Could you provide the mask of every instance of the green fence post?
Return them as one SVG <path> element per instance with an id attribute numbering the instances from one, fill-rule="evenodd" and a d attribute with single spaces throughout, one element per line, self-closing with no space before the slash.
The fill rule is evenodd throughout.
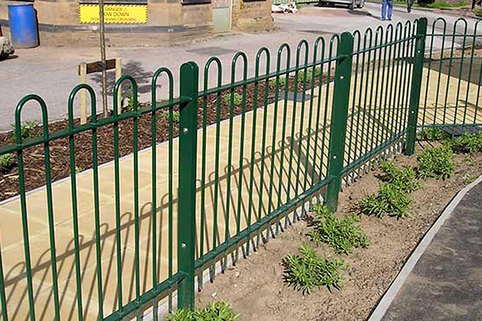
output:
<path id="1" fill-rule="evenodd" d="M 326 204 L 331 210 L 335 211 L 337 207 L 338 197 L 341 187 L 341 174 L 344 162 L 345 140 L 346 136 L 348 112 L 350 92 L 352 67 L 352 59 L 354 38 L 351 33 L 345 32 L 341 36 L 340 40 L 338 44 L 337 55 L 341 58 L 337 60 L 335 75 L 332 113 L 330 129 L 330 137 L 328 159 L 328 171 L 327 176 L 330 180 L 326 192 Z"/>
<path id="2" fill-rule="evenodd" d="M 407 137 L 404 152 L 405 155 L 413 155 L 415 149 L 416 133 L 420 99 L 420 95 L 422 84 L 423 65 L 424 59 L 425 43 L 427 28 L 427 18 L 420 18 L 417 23 L 417 27 L 415 49 L 413 72 L 411 88 L 408 122 L 407 127 L 408 125 Z"/>
<path id="3" fill-rule="evenodd" d="M 196 181 L 197 112 L 198 96 L 198 78 L 199 74 L 198 65 L 193 62 L 187 62 L 182 65 L 180 71 L 180 97 L 192 99 L 187 103 L 181 104 L 180 108 L 179 161 L 178 214 L 178 270 L 184 277 L 178 286 L 178 309 L 186 308 L 190 309 L 194 308 L 195 290 L 195 205 Z"/>

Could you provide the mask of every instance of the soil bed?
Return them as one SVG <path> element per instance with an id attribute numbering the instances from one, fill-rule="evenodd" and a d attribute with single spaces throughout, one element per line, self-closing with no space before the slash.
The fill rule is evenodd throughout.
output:
<path id="1" fill-rule="evenodd" d="M 455 155 L 456 169 L 452 178 L 444 180 L 427 179 L 421 182 L 421 188 L 410 195 L 414 201 L 409 210 L 410 218 L 400 219 L 385 216 L 382 220 L 372 216 L 362 216 L 359 224 L 372 241 L 367 249 L 355 249 L 351 255 L 340 255 L 349 266 L 344 272 L 345 279 L 343 289 L 331 293 L 325 288 L 321 288 L 310 295 L 304 295 L 284 285 L 282 277 L 284 271 L 280 261 L 288 254 L 297 254 L 298 246 L 309 240 L 305 235 L 309 230 L 305 221 L 298 222 L 276 237 L 246 259 L 241 260 L 222 275 L 217 276 L 214 283 L 206 284 L 197 297 L 197 305 L 202 306 L 214 300 L 224 300 L 231 304 L 236 312 L 240 314 L 240 320 L 249 321 L 257 320 L 262 321 L 334 320 L 345 321 L 366 320 L 374 307 L 402 267 L 407 258 L 423 236 L 457 192 L 482 172 L 482 153 L 471 155 Z M 363 176 L 341 193 L 338 215 L 353 213 L 359 199 L 370 193 L 375 193 L 378 189 L 380 181 L 376 177 L 381 173 L 376 170 Z M 399 165 L 417 165 L 416 157 L 396 156 L 395 163 Z M 320 254 L 333 255 L 332 251 L 326 246 L 314 247 Z M 417 152 L 423 151 L 423 146 L 417 146 Z"/>

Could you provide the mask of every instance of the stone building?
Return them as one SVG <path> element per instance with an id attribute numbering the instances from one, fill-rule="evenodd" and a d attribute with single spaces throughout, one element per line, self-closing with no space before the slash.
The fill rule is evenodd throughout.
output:
<path id="1" fill-rule="evenodd" d="M 106 6 L 106 38 L 108 45 L 150 45 L 176 43 L 233 31 L 250 31 L 267 30 L 272 28 L 271 7 L 272 0 L 105 0 Z M 75 45 L 84 45 L 97 44 L 98 40 L 96 18 L 98 21 L 98 0 L 33 0 L 33 4 L 37 14 L 39 34 L 41 44 Z M 0 0 L 0 23 L 4 34 L 9 35 L 8 20 L 8 5 L 26 2 L 4 0 Z"/>

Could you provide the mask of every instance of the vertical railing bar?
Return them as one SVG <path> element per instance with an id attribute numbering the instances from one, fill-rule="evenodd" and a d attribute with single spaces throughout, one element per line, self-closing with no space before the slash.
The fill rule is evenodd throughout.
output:
<path id="1" fill-rule="evenodd" d="M 323 130 L 321 151 L 322 159 L 321 164 L 324 164 L 323 159 L 325 154 L 327 134 L 327 129 L 329 128 L 331 134 L 332 124 L 332 119 L 330 119 L 330 126 L 327 125 L 328 119 L 328 110 L 330 105 L 329 100 L 330 87 L 332 78 L 331 77 L 331 59 L 328 63 L 328 70 L 325 97 L 324 122 Z M 335 53 L 333 51 L 333 45 L 335 40 L 338 41 L 337 45 L 339 45 L 339 36 L 335 35 L 330 39 L 329 58 L 332 58 Z M 319 177 L 323 177 L 323 166 L 320 166 Z M 326 163 L 329 163 L 329 160 L 327 158 Z M 332 105 L 332 110 L 334 109 L 334 105 Z"/>
<path id="2" fill-rule="evenodd" d="M 77 199 L 76 176 L 75 147 L 75 143 L 74 134 L 69 135 L 70 165 L 70 178 L 71 184 L 72 206 L 72 218 L 74 238 L 75 266 L 75 274 L 77 290 L 77 303 L 78 317 L 79 321 L 83 321 L 82 288 L 82 283 L 80 261 L 79 231 L 78 222 L 78 208 Z M 68 101 L 68 129 L 71 134 L 74 129 L 74 123 L 73 106 L 75 94 L 84 87 L 75 87 L 71 94 Z M 94 98 L 91 93 L 91 100 Z"/>
<path id="3" fill-rule="evenodd" d="M 459 18 L 455 23 L 454 27 L 454 31 L 455 31 L 457 27 L 457 23 L 462 20 L 464 23 L 463 41 L 461 49 L 462 49 L 462 52 L 460 60 L 460 65 L 458 79 L 457 90 L 455 102 L 454 124 L 456 124 L 458 116 L 459 99 L 461 83 L 462 79 L 462 74 L 464 63 L 463 65 L 464 59 L 465 47 L 467 35 L 467 21 L 463 18 Z M 466 83 L 470 84 L 470 80 Z M 475 41 L 475 36 L 474 39 Z"/>
<path id="4" fill-rule="evenodd" d="M 280 156 L 280 166 L 279 175 L 280 179 L 278 185 L 278 207 L 280 207 L 282 202 L 282 185 L 283 181 L 285 150 L 286 132 L 287 110 L 288 99 L 289 81 L 289 75 L 288 71 L 285 75 L 284 97 L 283 110 L 283 114 L 281 139 Z M 286 70 L 290 69 L 291 54 L 291 50 L 289 46 L 285 43 L 279 46 L 277 57 L 277 70 L 279 70 L 281 65 L 281 60 L 282 54 L 285 48 L 287 53 L 286 56 Z M 288 223 L 288 217 L 285 220 L 285 229 Z M 279 87 L 279 74 L 277 79 Z M 269 93 L 265 92 L 265 96 Z"/>
<path id="5" fill-rule="evenodd" d="M 447 106 L 448 102 L 450 85 L 450 80 L 452 76 L 451 74 L 452 70 L 453 59 L 454 47 L 456 31 L 456 24 L 455 22 L 452 37 L 452 43 L 450 53 L 450 54 L 447 77 L 447 84 L 445 92 L 445 96 L 444 107 L 445 111 L 447 110 Z M 445 125 L 445 119 L 446 113 L 444 113 L 444 118 L 443 122 Z"/>
<path id="6" fill-rule="evenodd" d="M 243 53 L 242 57 L 244 58 L 243 80 L 242 93 L 241 122 L 241 126 L 239 159 L 238 192 L 238 201 L 236 213 L 236 234 L 239 234 L 241 230 L 240 223 L 241 225 L 241 211 L 243 183 L 243 176 L 244 168 L 243 164 L 244 148 L 245 143 L 244 141 L 245 133 L 246 111 L 246 91 L 247 69 L 247 58 Z M 239 246 L 236 246 L 235 262 L 237 262 L 239 258 Z"/>
<path id="7" fill-rule="evenodd" d="M 5 284 L 4 275 L 3 264 L 1 246 L 0 244 L 0 298 L 2 313 L 2 320 L 4 321 L 8 321 L 7 301 L 5 291 Z"/>
<path id="8" fill-rule="evenodd" d="M 291 142 L 289 143 L 290 149 L 289 164 L 288 175 L 288 179 L 287 200 L 289 201 L 291 200 L 290 196 L 291 188 L 291 178 L 293 166 L 292 167 L 293 153 L 293 148 L 295 136 L 296 114 L 297 97 L 298 89 L 298 76 L 300 67 L 299 65 L 300 47 L 303 42 L 303 39 L 298 45 L 297 50 L 295 67 L 294 82 L 293 105 L 292 109 L 293 109 L 292 113 L 291 130 L 291 138 L 290 136 Z"/>
<path id="9" fill-rule="evenodd" d="M 427 107 L 429 92 L 430 78 L 430 74 L 432 66 L 432 61 L 434 42 L 434 38 L 435 38 L 432 34 L 431 36 L 430 47 L 428 61 L 425 92 L 424 103 L 423 111 L 422 124 L 425 125 L 426 119 Z M 431 29 L 434 30 L 434 28 Z"/>
<path id="10" fill-rule="evenodd" d="M 391 68 L 391 64 L 392 46 L 388 44 L 385 49 L 384 56 L 384 72 L 387 68 L 386 79 L 386 89 L 385 94 L 383 98 L 382 106 L 384 110 L 382 123 L 384 124 L 385 128 L 385 134 L 382 135 L 382 144 L 386 140 L 390 139 L 394 133 L 391 132 L 390 123 L 390 113 L 391 109 L 387 103 L 389 94 L 391 96 L 391 79 L 393 79 L 393 72 Z M 386 30 L 386 43 L 393 43 L 393 26 L 391 23 Z M 387 60 L 387 50 L 388 52 L 388 63 Z M 384 76 L 384 82 L 385 80 L 385 74 Z"/>
<path id="11" fill-rule="evenodd" d="M 302 83 L 302 89 L 301 98 L 302 96 L 299 130 L 299 134 L 300 136 L 298 144 L 298 157 L 296 175 L 295 197 L 299 195 L 299 187 L 301 183 L 300 181 L 301 157 L 302 153 L 303 137 L 303 128 L 304 122 L 306 90 L 306 85 L 308 70 L 305 66 L 308 64 L 309 50 L 308 42 L 304 40 L 303 44 L 305 45 L 304 70 L 303 78 Z M 298 50 L 302 49 L 298 46 Z M 274 137 L 275 132 L 274 130 L 273 135 Z M 272 162 L 272 167 L 274 166 Z M 308 158 L 308 152 L 307 155 Z"/>
<path id="12" fill-rule="evenodd" d="M 358 75 L 359 61 L 360 56 L 358 53 L 354 55 L 356 55 L 355 72 L 354 71 L 355 77 L 353 82 L 354 86 L 352 90 L 353 92 L 353 96 L 351 110 L 349 117 L 350 117 L 349 143 L 348 144 L 348 157 L 347 159 L 349 164 L 356 160 L 357 147 L 355 146 L 352 154 L 352 144 L 356 144 L 357 140 L 358 140 L 358 136 L 355 137 L 356 141 L 354 141 L 354 132 L 353 134 L 354 128 L 354 118 L 355 112 L 359 117 L 359 113 L 355 111 L 356 107 L 356 99 L 358 79 Z M 357 29 L 353 34 L 354 38 L 358 39 L 357 44 L 356 52 L 360 51 L 361 39 L 361 34 Z M 357 129 L 358 127 L 358 120 L 357 122 Z"/>
<path id="13" fill-rule="evenodd" d="M 315 144 L 313 154 L 313 159 L 314 157 L 313 163 L 312 176 L 311 174 L 312 185 L 314 185 L 321 180 L 321 176 L 318 176 L 318 179 L 315 183 L 316 163 L 316 158 L 318 154 L 318 145 L 319 133 L 321 129 L 320 126 L 321 102 L 323 83 L 323 71 L 324 63 L 320 67 L 319 83 L 318 88 L 317 110 L 316 114 L 315 135 Z M 316 60 L 316 56 L 318 51 L 318 46 L 321 41 L 321 45 L 322 43 L 321 52 L 321 61 L 325 60 L 324 59 L 325 53 L 325 41 L 322 36 L 315 39 L 314 56 L 314 60 Z M 324 167 L 323 166 L 323 150 L 320 154 L 320 168 Z M 314 93 L 311 98 L 314 99 Z"/>
<path id="14" fill-rule="evenodd" d="M 250 255 L 251 235 L 251 223 L 253 207 L 254 207 L 253 200 L 254 173 L 255 158 L 256 146 L 256 134 L 258 106 L 258 93 L 259 61 L 262 50 L 259 50 L 256 57 L 255 72 L 255 77 L 253 99 L 253 113 L 252 128 L 250 168 L 249 196 L 248 206 L 247 227 L 248 231 L 246 241 L 246 255 Z M 265 91 L 267 90 L 268 84 L 269 79 L 266 79 L 265 86 Z M 267 67 L 266 74 L 269 74 L 269 63 L 267 63 Z"/>
<path id="15" fill-rule="evenodd" d="M 117 264 L 117 300 L 118 314 L 122 311 L 123 302 L 122 297 L 123 292 L 122 275 L 122 256 L 121 233 L 121 229 L 120 196 L 120 176 L 119 169 L 120 171 L 119 154 L 119 132 L 118 109 L 118 101 L 117 96 L 118 95 L 114 94 L 114 114 L 113 116 L 115 121 L 113 125 L 114 143 L 114 180 L 115 188 L 114 192 L 115 200 L 115 224 L 116 228 L 115 235 L 116 242 Z"/>

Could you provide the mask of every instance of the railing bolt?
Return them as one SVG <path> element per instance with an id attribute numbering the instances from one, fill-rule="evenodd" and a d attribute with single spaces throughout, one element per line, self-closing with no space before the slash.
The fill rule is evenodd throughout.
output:
<path id="1" fill-rule="evenodd" d="M 184 243 L 182 243 L 181 246 L 182 249 L 185 249 L 186 248 L 186 244 Z"/>
<path id="2" fill-rule="evenodd" d="M 188 128 L 183 128 L 183 133 L 186 134 L 188 133 Z"/>
<path id="3" fill-rule="evenodd" d="M 344 76 L 340 76 L 340 79 L 344 79 Z"/>

